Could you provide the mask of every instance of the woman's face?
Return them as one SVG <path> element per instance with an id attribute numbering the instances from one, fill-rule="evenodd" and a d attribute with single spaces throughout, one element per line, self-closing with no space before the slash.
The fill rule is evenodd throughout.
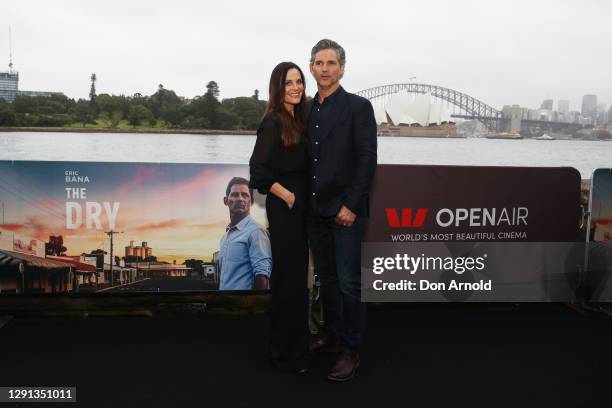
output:
<path id="1" fill-rule="evenodd" d="M 284 103 L 289 104 L 295 105 L 300 103 L 304 90 L 303 80 L 301 76 L 299 71 L 295 68 L 291 68 L 287 73 L 285 81 L 285 86 Z"/>

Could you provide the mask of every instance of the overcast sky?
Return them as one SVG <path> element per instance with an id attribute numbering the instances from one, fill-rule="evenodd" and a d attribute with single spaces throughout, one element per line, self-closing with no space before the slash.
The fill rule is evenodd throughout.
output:
<path id="1" fill-rule="evenodd" d="M 414 75 L 417 82 L 443 86 L 464 92 L 498 108 L 510 103 L 538 109 L 543 99 L 553 98 L 555 110 L 559 99 L 570 99 L 570 110 L 580 110 L 582 94 L 597 93 L 600 103 L 612 104 L 612 2 L 602 0 L 426 1 L 231 1 L 199 2 L 178 0 L 168 1 L 137 0 L 73 1 L 20 0 L 3 3 L 0 18 L 0 70 L 8 69 L 8 25 L 12 27 L 14 68 L 20 72 L 20 89 L 58 91 L 76 99 L 88 96 L 90 74 L 96 72 L 98 93 L 127 94 L 152 94 L 160 83 L 186 97 L 203 94 L 207 81 L 214 80 L 220 84 L 222 98 L 251 95 L 257 87 L 265 99 L 270 72 L 279 61 L 292 60 L 307 71 L 310 49 L 321 38 L 328 37 L 342 44 L 348 53 L 343 87 L 352 92 L 381 85 L 406 82 Z M 316 90 L 311 77 L 307 74 L 309 95 Z"/>

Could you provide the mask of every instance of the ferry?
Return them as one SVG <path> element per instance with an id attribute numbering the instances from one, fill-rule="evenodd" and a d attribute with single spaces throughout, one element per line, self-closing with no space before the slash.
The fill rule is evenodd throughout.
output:
<path id="1" fill-rule="evenodd" d="M 511 140 L 523 139 L 523 136 L 519 134 L 521 133 L 511 132 L 487 132 L 483 135 L 488 139 L 513 139 Z"/>
<path id="2" fill-rule="evenodd" d="M 551 136 L 547 134 L 544 134 L 542 135 L 533 139 L 537 140 L 556 140 L 556 138 Z"/>

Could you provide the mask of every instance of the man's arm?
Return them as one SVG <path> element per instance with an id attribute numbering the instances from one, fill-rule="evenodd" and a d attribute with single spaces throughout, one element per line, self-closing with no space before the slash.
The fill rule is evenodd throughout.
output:
<path id="1" fill-rule="evenodd" d="M 269 287 L 269 280 L 268 276 L 260 274 L 261 275 L 256 275 L 254 281 L 254 290 L 267 290 Z"/>
<path id="2" fill-rule="evenodd" d="M 268 289 L 268 284 L 272 269 L 272 263 L 271 246 L 268 234 L 262 228 L 257 228 L 249 235 L 249 257 L 254 278 L 254 285 L 253 289 L 258 290 L 263 290 Z"/>
<path id="3" fill-rule="evenodd" d="M 336 222 L 352 225 L 356 217 L 355 212 L 358 205 L 361 200 L 368 195 L 376 167 L 377 161 L 377 128 L 373 108 L 369 101 L 365 101 L 362 105 L 360 110 L 355 113 L 355 121 L 353 129 L 353 139 L 355 154 L 355 163 L 353 177 L 350 191 L 341 208 L 336 218 Z"/>

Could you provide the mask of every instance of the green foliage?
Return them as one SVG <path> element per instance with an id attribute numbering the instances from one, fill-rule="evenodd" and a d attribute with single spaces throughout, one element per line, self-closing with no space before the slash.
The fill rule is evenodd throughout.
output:
<path id="1" fill-rule="evenodd" d="M 96 115 L 94 110 L 88 101 L 80 99 L 76 104 L 72 111 L 74 122 L 81 123 L 84 128 L 88 124 L 95 124 Z"/>
<path id="2" fill-rule="evenodd" d="M 95 95 L 95 78 L 93 74 L 91 80 L 92 88 L 88 100 L 83 99 L 76 101 L 63 95 L 54 95 L 47 97 L 18 96 L 11 104 L 0 104 L 0 126 L 92 126 L 116 128 L 127 126 L 124 119 L 132 126 L 161 126 L 204 129 L 256 129 L 265 111 L 266 102 L 258 100 L 260 94 L 256 89 L 252 97 L 241 97 L 219 100 L 220 89 L 219 84 L 214 81 L 208 81 L 204 94 L 188 100 L 177 95 L 173 90 L 165 88 L 160 84 L 154 94 L 147 96 L 138 93 L 131 96 L 103 94 Z"/>
<path id="3" fill-rule="evenodd" d="M 90 92 L 89 95 L 90 99 L 90 103 L 92 106 L 92 108 L 95 108 L 96 102 L 96 92 L 95 83 L 97 79 L 96 73 L 92 73 L 90 78 L 91 82 Z"/>
<path id="4" fill-rule="evenodd" d="M 141 104 L 137 104 L 132 106 L 131 107 L 127 118 L 129 123 L 134 127 L 139 126 L 142 122 L 147 121 L 150 123 L 154 119 L 153 115 L 150 110 Z"/>
<path id="5" fill-rule="evenodd" d="M 218 97 L 220 92 L 219 87 L 219 86 L 215 81 L 211 81 L 206 85 L 207 91 L 205 95 L 213 96 L 216 100 Z"/>
<path id="6" fill-rule="evenodd" d="M 250 97 L 236 97 L 238 98 L 226 99 L 223 100 L 222 105 L 228 110 L 235 115 L 238 121 L 234 124 L 234 128 L 243 129 L 257 129 L 266 108 L 266 102 L 257 100 L 257 99 Z"/>
<path id="7" fill-rule="evenodd" d="M 206 129 L 211 128 L 210 121 L 206 118 L 197 118 L 190 115 L 183 120 L 180 125 L 181 128 L 196 129 Z"/>
<path id="8" fill-rule="evenodd" d="M 225 107 L 221 105 L 216 108 L 214 117 L 213 128 L 218 129 L 240 129 L 240 124 L 241 118 L 236 114 Z"/>
<path id="9" fill-rule="evenodd" d="M 121 112 L 124 117 L 129 113 L 130 102 L 124 95 L 116 96 L 112 96 L 108 94 L 101 94 L 96 97 L 96 104 L 98 109 L 100 113 L 106 113 L 109 117 L 115 112 Z"/>
<path id="10" fill-rule="evenodd" d="M 117 128 L 119 124 L 123 118 L 123 113 L 120 111 L 114 111 L 110 116 L 110 127 L 113 128 Z"/>
<path id="11" fill-rule="evenodd" d="M 107 127 L 115 129 L 118 128 L 123 118 L 123 115 L 121 111 L 115 111 L 111 113 L 104 111 L 100 113 L 99 118 Z"/>
<path id="12" fill-rule="evenodd" d="M 36 115 L 34 118 L 34 126 L 47 127 L 62 127 L 68 125 L 72 120 L 71 116 L 67 114 L 58 114 L 54 115 Z"/>
<path id="13" fill-rule="evenodd" d="M 64 114 L 69 112 L 76 104 L 75 100 L 67 98 L 65 95 L 39 96 L 30 96 L 18 95 L 12 103 L 12 107 L 15 113 L 44 114 Z"/>
<path id="14" fill-rule="evenodd" d="M 162 84 L 160 84 L 157 92 L 148 98 L 148 106 L 155 118 L 159 118 L 172 126 L 178 126 L 182 121 L 184 117 L 183 112 L 181 109 L 183 105 L 182 99 L 177 96 L 174 91 L 164 89 Z"/>
<path id="15" fill-rule="evenodd" d="M 0 98 L 0 126 L 17 126 L 17 118 L 12 108 L 9 104 L 5 102 L 3 98 Z"/>

